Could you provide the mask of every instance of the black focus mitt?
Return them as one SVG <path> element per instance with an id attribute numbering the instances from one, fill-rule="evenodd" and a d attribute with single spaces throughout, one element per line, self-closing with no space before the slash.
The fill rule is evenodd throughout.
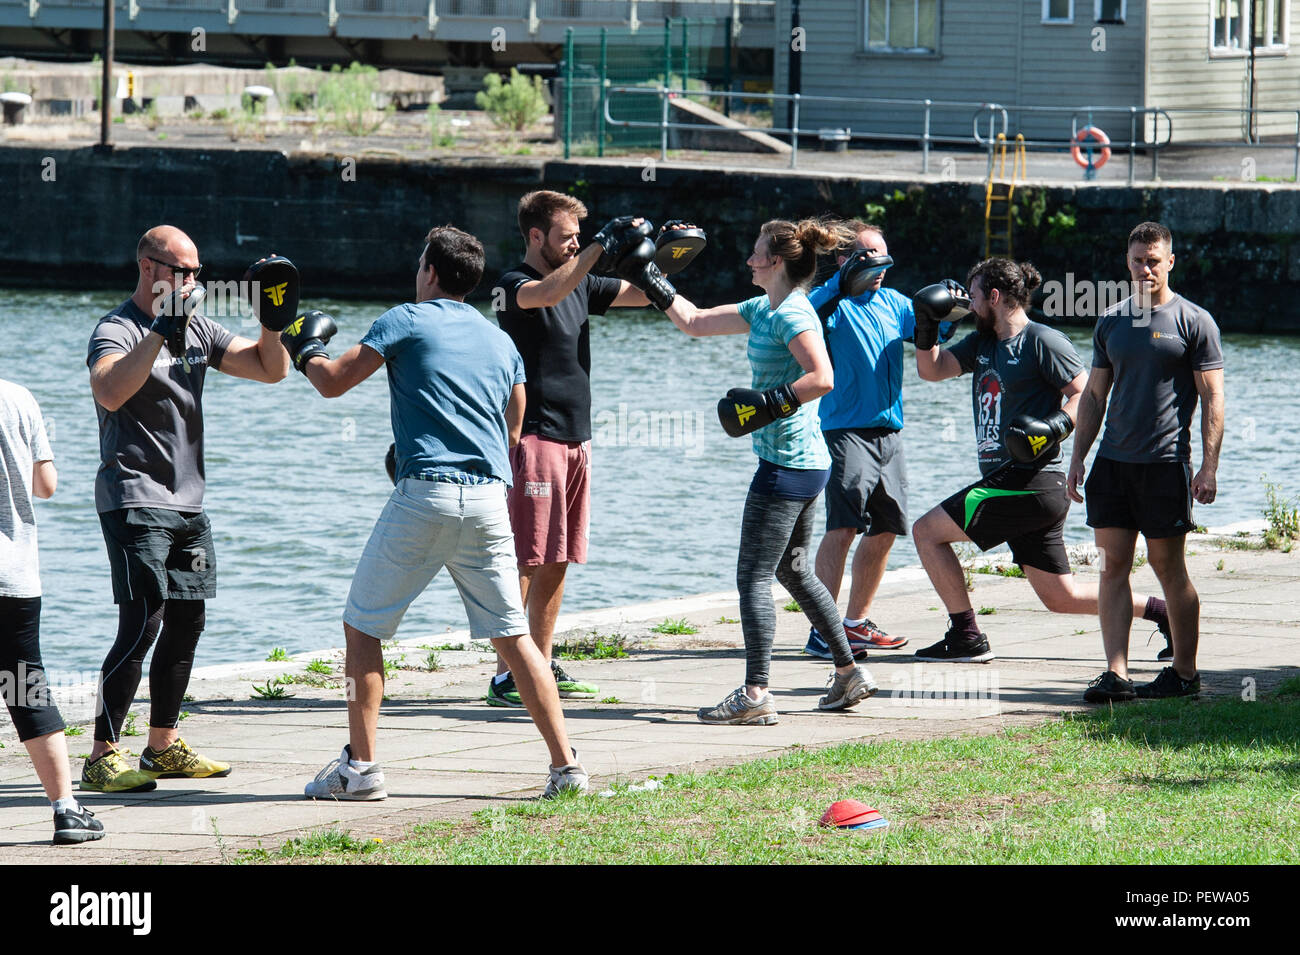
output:
<path id="1" fill-rule="evenodd" d="M 281 332 L 294 320 L 299 305 L 300 289 L 299 273 L 291 261 L 285 257 L 272 254 L 253 263 L 243 276 L 252 309 L 263 326 L 274 332 Z"/>
<path id="2" fill-rule="evenodd" d="M 664 275 L 671 275 L 685 268 L 706 246 L 706 235 L 703 229 L 682 220 L 670 220 L 664 224 L 656 241 L 656 251 L 654 263 Z"/>
<path id="3" fill-rule="evenodd" d="M 838 273 L 840 293 L 843 297 L 854 298 L 864 293 L 878 276 L 894 264 L 892 257 L 888 255 L 879 255 L 863 250 L 858 250 L 848 256 Z"/>

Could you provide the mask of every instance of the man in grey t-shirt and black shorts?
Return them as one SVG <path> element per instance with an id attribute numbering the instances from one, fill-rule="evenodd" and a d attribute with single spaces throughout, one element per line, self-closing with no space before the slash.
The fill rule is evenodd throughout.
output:
<path id="1" fill-rule="evenodd" d="M 208 366 L 237 377 L 270 383 L 286 377 L 290 361 L 277 332 L 264 326 L 257 342 L 236 336 L 196 310 L 186 318 L 201 268 L 194 241 L 174 226 L 158 226 L 146 232 L 137 245 L 138 283 L 133 295 L 98 322 L 89 345 L 87 361 L 99 424 L 101 463 L 95 481 L 95 501 L 105 539 L 119 619 L 116 640 L 103 664 L 93 747 L 82 771 L 80 789 L 110 792 L 136 792 L 154 789 L 156 778 L 225 776 L 231 767 L 193 752 L 178 735 L 179 714 L 199 637 L 205 625 L 205 600 L 215 596 L 215 561 L 210 524 L 202 508 L 204 486 L 202 391 Z M 157 638 L 150 669 L 150 728 L 139 771 L 130 768 L 118 747 L 120 733 L 141 678 L 144 656 Z"/>
<path id="2" fill-rule="evenodd" d="M 1079 502 L 1085 458 L 1105 419 L 1105 432 L 1085 488 L 1088 521 L 1102 555 L 1100 617 L 1108 670 L 1093 682 L 1084 698 L 1095 703 L 1195 695 L 1201 687 L 1196 658 L 1199 636 L 1199 598 L 1185 570 L 1185 536 L 1193 528 L 1192 501 L 1211 504 L 1217 495 L 1216 474 L 1223 432 L 1223 359 L 1218 328 L 1210 315 L 1169 288 L 1169 275 L 1174 263 L 1171 232 L 1158 222 L 1144 222 L 1130 233 L 1126 256 L 1135 294 L 1101 316 L 1095 328 L 1093 366 L 1079 407 L 1078 430 L 1069 471 L 1069 496 Z M 1164 590 L 1171 630 L 1172 662 L 1152 682 L 1136 686 L 1128 679 L 1129 579 L 1139 532 L 1146 540 L 1149 561 Z M 1193 477 L 1190 466 L 1190 423 L 1199 398 L 1201 404 L 1202 464 Z"/>
<path id="3" fill-rule="evenodd" d="M 946 499 L 916 522 L 912 531 L 917 552 L 949 614 L 950 626 L 942 641 L 915 653 L 918 660 L 930 662 L 988 662 L 994 658 L 986 637 L 977 627 L 960 564 L 950 544 L 969 540 L 984 550 L 1005 542 L 1044 606 L 1053 612 L 1095 615 L 1098 606 L 1096 587 L 1073 577 L 1065 549 L 1062 530 L 1069 507 L 1059 445 L 1073 428 L 1073 417 L 1085 380 L 1084 365 L 1063 333 L 1029 319 L 1025 311 L 1041 278 L 1032 265 L 991 258 L 975 266 L 969 275 L 970 307 L 977 319 L 977 330 L 943 351 L 936 344 L 936 301 L 949 295 L 945 286 L 930 286 L 915 295 L 917 372 L 923 380 L 938 381 L 971 372 L 977 450 L 982 479 Z M 1164 627 L 1163 613 L 1143 596 L 1133 609 Z"/>

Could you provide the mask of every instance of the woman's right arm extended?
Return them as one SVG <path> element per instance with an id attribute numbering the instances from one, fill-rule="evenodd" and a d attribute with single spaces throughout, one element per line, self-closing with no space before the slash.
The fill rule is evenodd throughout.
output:
<path id="1" fill-rule="evenodd" d="M 748 333 L 750 326 L 740 315 L 738 304 L 729 304 L 701 310 L 679 293 L 673 300 L 666 313 L 675 325 L 686 334 L 695 337 Z"/>

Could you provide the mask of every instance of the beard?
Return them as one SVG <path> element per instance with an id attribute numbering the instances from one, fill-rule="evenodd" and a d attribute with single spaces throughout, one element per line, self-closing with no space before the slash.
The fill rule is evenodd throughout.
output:
<path id="1" fill-rule="evenodd" d="M 567 262 L 569 257 L 562 252 L 555 249 L 547 244 L 542 245 L 540 251 L 543 259 L 551 270 L 555 270 Z"/>
<path id="2" fill-rule="evenodd" d="M 995 334 L 995 319 L 991 312 L 988 316 L 975 312 L 976 328 L 977 332 L 984 336 L 989 336 Z"/>

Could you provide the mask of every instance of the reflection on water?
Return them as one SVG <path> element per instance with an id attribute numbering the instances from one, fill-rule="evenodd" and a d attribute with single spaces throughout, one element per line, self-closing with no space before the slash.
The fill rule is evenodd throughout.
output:
<path id="1" fill-rule="evenodd" d="M 386 378 L 379 374 L 342 398 L 324 400 L 295 372 L 273 387 L 210 374 L 206 386 L 207 508 L 214 524 L 220 595 L 210 603 L 198 664 L 264 658 L 275 645 L 296 652 L 342 644 L 341 615 L 355 562 L 390 489 L 382 459 L 391 438 Z M 715 402 L 730 387 L 750 384 L 743 337 L 688 339 L 656 312 L 619 312 L 593 321 L 593 506 L 589 565 L 572 569 L 566 592 L 566 611 L 732 588 L 742 505 L 755 462 L 747 439 L 727 439 L 716 421 Z M 122 296 L 6 291 L 0 309 L 5 331 L 0 376 L 27 386 L 39 400 L 48 423 L 61 477 L 54 499 L 38 503 L 43 587 L 42 641 L 52 670 L 97 668 L 116 630 L 106 557 L 92 496 L 99 440 L 84 360 L 93 323 Z M 1227 419 L 1217 504 L 1197 509 L 1197 521 L 1212 525 L 1259 518 L 1264 502 L 1263 471 L 1293 494 L 1300 489 L 1292 376 L 1300 351 L 1295 340 L 1232 335 L 1225 340 Z M 968 378 L 933 385 L 917 380 L 909 351 L 904 386 L 910 515 L 913 519 L 976 476 Z M 404 640 L 464 627 L 466 621 L 452 582 L 443 574 L 409 610 L 400 633 Z M 334 355 L 358 340 L 388 303 L 312 301 L 340 319 Z M 1092 540 L 1077 506 L 1066 525 L 1070 541 Z M 909 540 L 896 544 L 890 563 L 895 567 L 918 562 Z M 1087 331 L 1069 333 L 1086 362 L 1092 349 Z M 1194 461 L 1199 460 L 1199 439 L 1194 429 Z"/>

